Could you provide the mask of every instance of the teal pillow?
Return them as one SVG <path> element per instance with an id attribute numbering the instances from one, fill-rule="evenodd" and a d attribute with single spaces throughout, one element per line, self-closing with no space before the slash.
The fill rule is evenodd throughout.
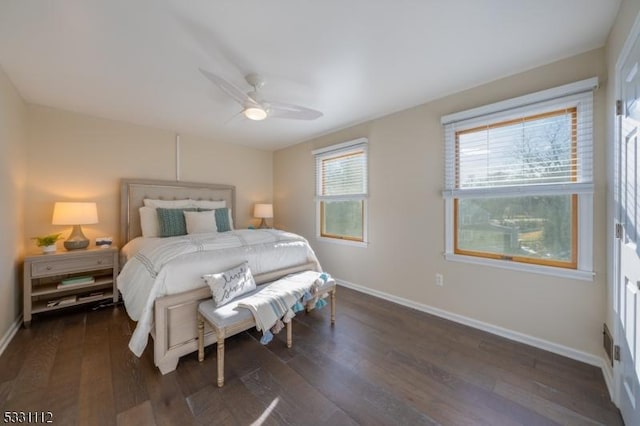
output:
<path id="1" fill-rule="evenodd" d="M 158 208 L 156 209 L 159 225 L 159 237 L 165 237 L 178 236 L 187 234 L 186 223 L 183 211 L 197 211 L 197 208 L 179 208 L 175 209 L 165 208 Z"/>
<path id="2" fill-rule="evenodd" d="M 218 232 L 224 232 L 231 231 L 232 227 L 230 219 L 230 212 L 228 208 L 220 208 L 215 210 L 215 217 L 217 229 Z"/>

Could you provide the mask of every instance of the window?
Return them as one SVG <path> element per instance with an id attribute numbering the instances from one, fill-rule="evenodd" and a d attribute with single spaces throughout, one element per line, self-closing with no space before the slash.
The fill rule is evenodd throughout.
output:
<path id="1" fill-rule="evenodd" d="M 592 171 L 592 117 L 593 91 L 598 79 L 591 79 L 444 117 L 446 156 L 445 176 L 446 230 L 446 255 L 448 259 L 468 261 L 531 271 L 591 279 L 593 186 Z"/>
<path id="2" fill-rule="evenodd" d="M 350 242 L 356 244 L 365 244 L 367 240 L 366 222 L 367 214 L 367 139 L 364 138 L 312 151 L 316 161 L 316 189 L 317 215 L 317 237 L 337 241 Z"/>

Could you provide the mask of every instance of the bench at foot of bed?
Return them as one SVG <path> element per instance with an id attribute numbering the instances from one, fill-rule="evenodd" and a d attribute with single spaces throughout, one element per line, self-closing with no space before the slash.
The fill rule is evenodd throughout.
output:
<path id="1" fill-rule="evenodd" d="M 197 322 L 198 348 L 198 358 L 201 363 L 204 359 L 204 336 L 205 322 L 213 329 L 216 335 L 217 353 L 217 385 L 221 388 L 224 384 L 224 351 L 225 339 L 256 326 L 255 318 L 249 309 L 235 309 L 243 298 L 241 298 L 217 308 L 212 298 L 202 302 L 198 305 Z M 336 283 L 332 278 L 318 288 L 318 296 L 323 298 L 326 294 L 330 294 L 331 324 L 335 325 Z M 286 323 L 287 339 L 287 347 L 292 348 L 292 320 Z M 270 284 L 264 284 L 245 296 L 248 297 Z"/>

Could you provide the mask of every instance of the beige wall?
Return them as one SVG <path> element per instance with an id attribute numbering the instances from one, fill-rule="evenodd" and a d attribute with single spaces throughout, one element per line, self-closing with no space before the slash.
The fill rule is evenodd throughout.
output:
<path id="1" fill-rule="evenodd" d="M 276 152 L 274 156 L 274 185 L 276 226 L 303 234 L 309 239 L 325 269 L 339 279 L 561 345 L 601 357 L 601 330 L 605 307 L 606 256 L 605 243 L 605 88 L 600 88 L 595 94 L 595 174 L 596 178 L 594 259 L 596 275 L 594 283 L 447 261 L 443 259 L 444 244 L 443 159 L 443 134 L 440 116 L 595 76 L 606 82 L 605 53 L 603 48 L 581 55 L 513 76 Z M 369 140 L 370 195 L 369 200 L 369 247 L 361 248 L 318 241 L 315 237 L 314 184 L 314 164 L 311 149 L 366 136 Z M 436 287 L 433 280 L 436 273 L 444 274 L 444 287 Z"/>
<path id="2" fill-rule="evenodd" d="M 28 146 L 25 230 L 27 244 L 32 250 L 36 247 L 29 237 L 55 232 L 64 232 L 66 237 L 71 228 L 50 225 L 54 201 L 94 201 L 98 203 L 99 224 L 83 226 L 86 236 L 92 240 L 97 236 L 108 235 L 117 240 L 119 233 L 119 180 L 124 177 L 175 180 L 176 174 L 175 133 L 39 106 L 30 105 L 28 113 L 30 134 Z M 188 181 L 235 184 L 237 192 L 237 227 L 245 227 L 254 222 L 250 212 L 254 202 L 271 201 L 272 191 L 272 152 L 231 145 L 189 135 L 181 135 L 181 181 Z"/>
<path id="3" fill-rule="evenodd" d="M 0 67 L 0 219 L 0 267 L 0 341 L 11 328 L 12 324 L 19 318 L 21 311 L 21 296 L 20 273 L 21 259 L 24 247 L 24 190 L 26 175 L 27 107 L 2 69 Z"/>

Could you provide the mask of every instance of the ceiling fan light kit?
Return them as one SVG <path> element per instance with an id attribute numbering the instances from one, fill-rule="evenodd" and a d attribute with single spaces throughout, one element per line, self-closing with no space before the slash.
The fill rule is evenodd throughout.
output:
<path id="1" fill-rule="evenodd" d="M 264 108 L 253 106 L 251 106 L 244 109 L 243 113 L 246 118 L 256 121 L 260 121 L 265 119 L 267 116 L 267 112 Z"/>
<path id="2" fill-rule="evenodd" d="M 258 74 L 252 73 L 246 75 L 245 80 L 253 89 L 248 92 L 244 92 L 233 84 L 219 76 L 210 72 L 200 68 L 200 72 L 209 80 L 221 90 L 232 98 L 244 108 L 243 113 L 246 118 L 257 121 L 263 120 L 268 117 L 303 120 L 314 120 L 323 116 L 322 112 L 302 106 L 279 102 L 274 102 L 263 100 L 259 90 L 263 87 L 265 83 L 262 77 Z"/>

